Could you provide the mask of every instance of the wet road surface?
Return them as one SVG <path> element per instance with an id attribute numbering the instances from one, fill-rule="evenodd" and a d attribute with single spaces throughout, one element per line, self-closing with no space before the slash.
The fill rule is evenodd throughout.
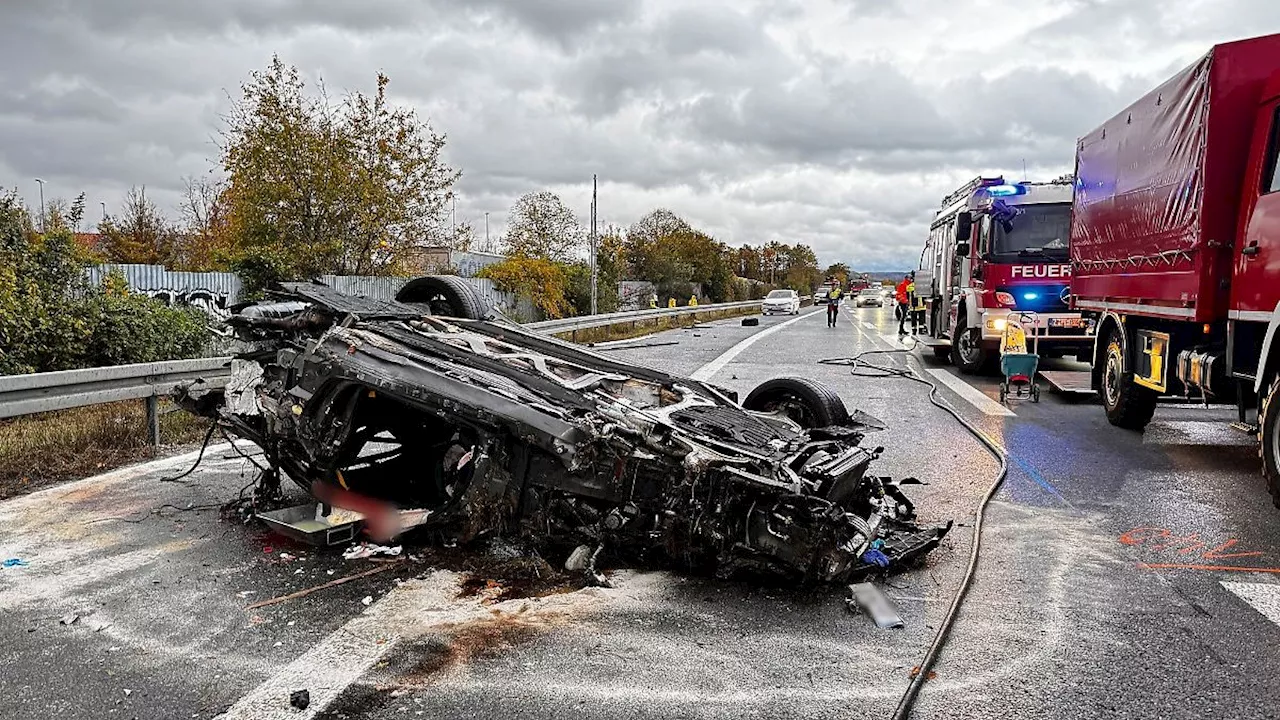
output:
<path id="1" fill-rule="evenodd" d="M 928 387 L 902 379 L 863 377 L 816 360 L 874 350 L 903 350 L 868 358 L 882 364 L 916 363 L 949 379 L 940 395 L 1011 451 L 1009 479 L 990 507 L 977 579 L 948 646 L 917 706 L 917 718 L 1253 718 L 1278 716 L 1280 623 L 1280 518 L 1257 475 L 1255 450 L 1223 421 L 1231 411 L 1168 404 L 1144 434 L 1114 430 L 1095 403 L 1053 396 L 993 412 L 997 378 L 961 378 L 923 350 L 911 361 L 893 333 L 891 309 L 844 309 L 838 329 L 826 328 L 822 313 L 764 318 L 757 329 L 729 320 L 599 348 L 610 355 L 678 373 L 702 375 L 743 395 L 766 378 L 796 374 L 830 383 L 850 406 L 879 417 L 890 427 L 867 442 L 886 446 L 876 472 L 927 482 L 907 489 L 925 520 L 955 518 L 959 524 L 922 567 L 896 576 L 885 586 L 907 626 L 885 631 L 844 609 L 840 589 L 804 594 L 660 572 L 619 572 L 615 587 L 498 602 L 460 589 L 464 576 L 410 561 L 386 565 L 295 545 L 254 526 L 220 518 L 217 508 L 253 478 L 253 467 L 225 445 L 212 448 L 202 467 L 181 483 L 158 482 L 188 466 L 193 456 L 123 470 L 0 503 L 0 553 L 31 564 L 0 570 L 0 718 L 125 718 L 888 717 L 945 610 L 967 558 L 971 513 L 999 466 L 962 427 L 927 401 Z M 251 609 L 253 603 L 362 573 L 372 573 L 283 603 Z M 289 708 L 289 691 L 306 688 L 312 700 L 306 712 Z"/>

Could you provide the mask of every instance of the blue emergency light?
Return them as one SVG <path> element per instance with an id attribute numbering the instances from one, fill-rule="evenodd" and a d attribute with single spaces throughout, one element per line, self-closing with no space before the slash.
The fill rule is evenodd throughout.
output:
<path id="1" fill-rule="evenodd" d="M 1027 186 L 1018 184 L 1003 184 L 986 187 L 985 190 L 991 197 L 1005 197 L 1010 196 L 1023 195 L 1027 193 Z"/>
<path id="2" fill-rule="evenodd" d="M 1023 294 L 1023 299 L 1030 301 L 1036 300 L 1039 296 L 1038 293 L 1032 292 L 1028 292 Z"/>

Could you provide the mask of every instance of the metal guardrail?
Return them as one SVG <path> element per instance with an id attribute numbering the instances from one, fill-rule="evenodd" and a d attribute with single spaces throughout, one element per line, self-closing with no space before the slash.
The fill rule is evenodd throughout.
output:
<path id="1" fill-rule="evenodd" d="M 158 443 L 158 398 L 167 394 L 184 381 L 203 378 L 213 383 L 224 382 L 230 375 L 230 356 L 135 364 L 22 375 L 0 376 L 0 419 L 126 400 L 147 399 L 148 425 L 152 442 Z M 527 324 L 528 328 L 544 334 L 560 333 L 644 320 L 754 307 L 759 307 L 759 300 L 752 301 L 642 310 L 551 320 Z"/>
<path id="2" fill-rule="evenodd" d="M 761 300 L 748 301 L 667 308 L 647 309 L 549 320 L 524 324 L 527 328 L 546 334 L 567 332 L 665 317 L 675 317 L 700 313 L 739 309 L 760 308 Z"/>
<path id="3" fill-rule="evenodd" d="M 0 419 L 23 415 L 133 399 L 152 398 L 165 395 L 182 382 L 202 377 L 219 378 L 229 375 L 230 357 L 219 357 L 114 366 L 22 375 L 0 376 Z"/>

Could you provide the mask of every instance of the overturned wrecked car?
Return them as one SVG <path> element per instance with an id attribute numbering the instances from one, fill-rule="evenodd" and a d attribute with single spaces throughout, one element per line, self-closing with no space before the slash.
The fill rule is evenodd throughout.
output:
<path id="1" fill-rule="evenodd" d="M 317 283 L 286 283 L 267 301 L 240 308 L 229 321 L 244 344 L 225 387 L 197 381 L 176 391 L 181 405 L 260 445 L 270 465 L 259 492 L 270 496 L 283 473 L 329 508 L 359 510 L 374 533 L 389 537 L 413 529 L 452 544 L 499 536 L 529 543 L 546 557 L 568 557 L 568 566 L 594 573 L 596 562 L 672 565 L 719 574 L 764 573 L 796 581 L 844 581 L 873 570 L 902 564 L 934 548 L 951 525 L 917 526 L 913 506 L 896 483 L 868 472 L 879 451 L 861 446 L 865 434 L 883 428 L 862 413 L 851 415 L 834 391 L 808 379 L 784 378 L 763 382 L 740 405 L 733 393 L 713 385 L 625 363 L 554 338 L 544 337 L 490 314 L 475 291 L 457 277 L 428 277 L 409 282 L 392 303 L 347 295 Z"/>

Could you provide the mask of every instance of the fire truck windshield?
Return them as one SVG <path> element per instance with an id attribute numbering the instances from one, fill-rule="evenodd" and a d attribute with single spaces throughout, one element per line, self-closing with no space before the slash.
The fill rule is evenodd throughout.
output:
<path id="1" fill-rule="evenodd" d="M 991 255 L 1015 255 L 1022 259 L 1042 257 L 1060 260 L 1068 256 L 1068 243 L 1070 231 L 1070 204 L 1033 204 L 1016 206 L 1016 214 L 1004 221 L 996 220 L 992 223 L 993 229 Z"/>

